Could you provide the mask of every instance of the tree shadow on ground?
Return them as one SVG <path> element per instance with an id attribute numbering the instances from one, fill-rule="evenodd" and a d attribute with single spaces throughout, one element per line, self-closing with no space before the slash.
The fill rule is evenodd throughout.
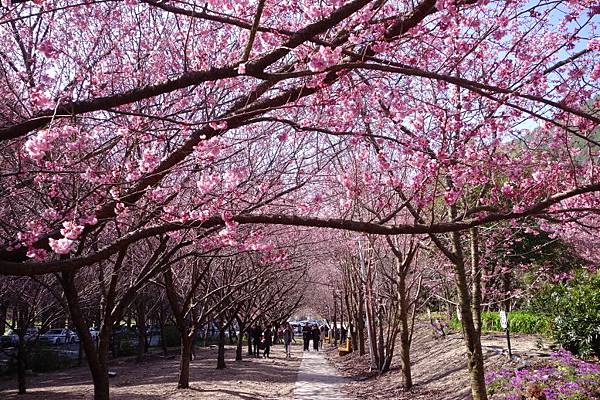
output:
<path id="1" fill-rule="evenodd" d="M 216 350 L 212 348 L 197 348 L 197 357 L 190 365 L 190 390 L 198 395 L 185 396 L 185 390 L 177 390 L 179 356 L 167 360 L 157 354 L 148 355 L 143 363 L 137 364 L 131 359 L 127 360 L 121 359 L 111 360 L 109 370 L 117 372 L 117 376 L 110 379 L 111 400 L 128 400 L 132 399 L 149 400 L 186 397 L 212 399 L 231 398 L 235 399 L 278 398 L 282 393 L 268 387 L 279 385 L 279 389 L 286 385 L 293 385 L 296 381 L 298 367 L 300 363 L 299 353 L 293 360 L 285 360 L 283 349 L 274 348 L 270 359 L 248 357 L 241 361 L 235 361 L 235 348 L 229 345 L 226 349 L 227 368 L 223 370 L 216 370 Z M 16 395 L 16 379 L 0 381 L 0 399 L 39 400 L 51 400 L 92 399 L 93 389 L 90 373 L 86 366 L 82 366 L 65 370 L 28 377 L 28 395 Z M 257 397 L 261 390 L 267 394 Z"/>

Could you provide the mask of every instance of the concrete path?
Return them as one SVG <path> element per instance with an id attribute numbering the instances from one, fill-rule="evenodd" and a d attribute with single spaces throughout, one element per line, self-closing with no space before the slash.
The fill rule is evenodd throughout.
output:
<path id="1" fill-rule="evenodd" d="M 341 387 L 347 380 L 337 372 L 333 366 L 329 365 L 322 352 L 310 351 L 312 352 L 304 352 L 300 368 L 298 374 L 294 392 L 294 400 L 316 400 L 349 399 L 346 395 L 342 394 Z"/>

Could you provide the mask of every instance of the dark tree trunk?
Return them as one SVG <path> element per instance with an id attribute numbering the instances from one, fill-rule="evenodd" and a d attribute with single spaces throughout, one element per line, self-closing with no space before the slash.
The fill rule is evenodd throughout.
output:
<path id="1" fill-rule="evenodd" d="M 138 304 L 136 308 L 137 308 L 137 319 L 136 323 L 138 332 L 138 341 L 136 362 L 139 363 L 143 361 L 144 354 L 146 351 L 147 346 L 146 329 L 145 330 L 146 321 L 145 308 L 143 304 Z"/>
<path id="2" fill-rule="evenodd" d="M 178 388 L 183 389 L 189 388 L 190 362 L 192 354 L 192 339 L 188 337 L 186 333 L 182 331 L 181 342 L 181 354 L 179 372 L 178 384 Z"/>
<path id="3" fill-rule="evenodd" d="M 110 345 L 110 350 L 113 358 L 117 358 L 119 355 L 120 341 L 121 335 L 112 333 L 111 335 L 112 337 L 112 341 L 110 341 L 111 347 Z"/>
<path id="4" fill-rule="evenodd" d="M 217 369 L 224 369 L 226 368 L 225 357 L 225 329 L 220 329 L 219 332 L 218 348 L 217 365 Z"/>
<path id="5" fill-rule="evenodd" d="M 334 346 L 337 347 L 338 345 L 338 338 L 337 317 L 337 301 L 335 293 L 333 294 L 334 304 L 333 325 L 333 338 Z"/>
<path id="6" fill-rule="evenodd" d="M 413 385 L 411 372 L 410 349 L 411 345 L 410 341 L 409 320 L 408 322 L 409 301 L 406 286 L 406 278 L 407 270 L 404 265 L 399 263 L 398 268 L 398 278 L 399 316 L 401 326 L 400 335 L 400 353 L 405 390 L 411 389 Z"/>
<path id="7" fill-rule="evenodd" d="M 0 302 L 0 336 L 4 334 L 6 329 L 7 317 L 7 313 L 8 307 L 6 303 L 2 302 Z"/>
<path id="8" fill-rule="evenodd" d="M 168 349 L 167 348 L 166 344 L 164 328 L 165 328 L 165 323 L 162 312 L 160 312 L 159 318 L 158 322 L 159 322 L 160 337 L 160 341 L 164 357 L 165 356 L 167 356 Z"/>
<path id="9" fill-rule="evenodd" d="M 163 351 L 163 356 L 167 357 L 167 342 L 165 339 L 165 323 L 162 318 L 159 319 L 160 339 L 160 346 L 162 347 Z"/>
<path id="10" fill-rule="evenodd" d="M 365 336 L 365 332 L 364 309 L 364 294 L 361 286 L 359 282 L 357 304 L 358 311 L 357 314 L 357 337 L 358 341 L 357 345 L 360 355 L 366 355 Z"/>
<path id="11" fill-rule="evenodd" d="M 403 327 L 400 333 L 400 340 L 401 344 L 400 353 L 402 366 L 402 370 L 404 381 L 404 386 L 406 390 L 411 389 L 413 385 L 412 378 L 411 370 L 410 351 L 410 342 L 408 329 L 408 325 L 403 323 Z"/>
<path id="12" fill-rule="evenodd" d="M 472 307 L 478 308 L 480 304 L 471 304 L 471 298 L 467 281 L 465 264 L 461 246 L 461 237 L 459 232 L 452 232 L 453 249 L 456 256 L 453 262 L 455 273 L 456 284 L 459 298 L 461 321 L 464 333 L 464 341 L 467 349 L 468 369 L 470 377 L 472 396 L 473 400 L 487 400 L 487 395 L 485 383 L 483 357 L 481 345 L 480 336 L 477 330 L 473 316 L 474 314 Z"/>
<path id="13" fill-rule="evenodd" d="M 408 318 L 408 303 L 405 295 L 401 295 L 400 316 L 401 325 L 400 338 L 400 352 L 404 384 L 405 389 L 411 389 L 413 385 L 411 372 L 410 349 L 411 345 Z"/>
<path id="14" fill-rule="evenodd" d="M 385 347 L 384 338 L 383 315 L 383 305 L 380 303 L 377 309 L 378 331 L 378 347 L 379 371 L 385 371 Z"/>
<path id="15" fill-rule="evenodd" d="M 236 355 L 235 360 L 238 361 L 242 361 L 243 359 L 243 354 L 242 356 L 243 350 L 243 336 L 240 334 L 238 338 L 236 349 Z"/>
<path id="16" fill-rule="evenodd" d="M 243 354 L 242 356 L 243 350 L 243 346 L 244 328 L 243 324 L 241 324 L 238 320 L 239 333 L 237 337 L 236 355 L 235 360 L 238 361 L 242 361 L 243 359 Z"/>
<path id="17" fill-rule="evenodd" d="M 478 335 L 481 336 L 481 312 L 482 290 L 481 286 L 482 270 L 480 263 L 478 228 L 471 228 L 470 232 L 471 238 L 471 266 L 472 294 L 471 305 L 475 329 Z"/>
<path id="18" fill-rule="evenodd" d="M 110 327 L 104 327 L 102 328 L 98 349 L 96 349 L 83 314 L 80 308 L 78 295 L 74 280 L 75 274 L 66 272 L 62 274 L 62 284 L 70 313 L 71 319 L 76 329 L 87 358 L 94 386 L 94 400 L 109 400 L 109 388 L 108 371 L 106 362 L 106 358 L 108 350 L 108 339 L 110 335 Z"/>
<path id="19" fill-rule="evenodd" d="M 24 334 L 25 330 L 21 328 L 19 330 L 17 350 L 17 365 L 18 387 L 18 394 L 26 394 L 26 356 L 25 339 Z"/>
<path id="20" fill-rule="evenodd" d="M 274 329 L 273 330 L 273 344 L 279 344 L 279 339 L 280 341 L 279 334 L 279 329 L 281 325 L 279 322 L 277 322 L 273 324 Z"/>
<path id="21" fill-rule="evenodd" d="M 81 340 L 80 340 L 78 344 L 78 366 L 80 366 L 82 365 L 83 357 L 83 350 Z"/>

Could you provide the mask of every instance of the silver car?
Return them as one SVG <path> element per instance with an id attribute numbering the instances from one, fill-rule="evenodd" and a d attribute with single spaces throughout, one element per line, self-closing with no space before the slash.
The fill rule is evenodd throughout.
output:
<path id="1" fill-rule="evenodd" d="M 76 341 L 76 336 L 73 332 L 65 328 L 60 329 L 51 329 L 39 336 L 39 342 L 43 344 L 60 345 L 58 344 L 72 343 Z"/>

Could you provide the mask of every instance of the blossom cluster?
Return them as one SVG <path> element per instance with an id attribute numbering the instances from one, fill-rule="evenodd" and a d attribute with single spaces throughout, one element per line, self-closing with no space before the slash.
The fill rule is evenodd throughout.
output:
<path id="1" fill-rule="evenodd" d="M 48 151 L 52 149 L 55 142 L 60 139 L 64 140 L 72 136 L 77 134 L 77 129 L 70 126 L 66 126 L 58 128 L 52 128 L 41 130 L 35 135 L 29 138 L 24 145 L 24 149 L 27 155 L 32 159 L 38 161 L 42 159 Z"/>
<path id="2" fill-rule="evenodd" d="M 322 71 L 329 67 L 337 64 L 340 60 L 341 52 L 342 50 L 340 46 L 336 49 L 332 49 L 324 46 L 320 46 L 319 50 L 313 56 L 310 61 L 308 66 L 311 71 L 316 72 Z"/>
<path id="3" fill-rule="evenodd" d="M 519 370 L 505 369 L 487 374 L 486 381 L 491 400 L 543 399 L 548 400 L 573 400 L 598 399 L 600 392 L 600 364 L 582 361 L 574 357 L 566 350 L 552 355 L 552 359 L 548 365 L 536 368 L 528 368 Z"/>

